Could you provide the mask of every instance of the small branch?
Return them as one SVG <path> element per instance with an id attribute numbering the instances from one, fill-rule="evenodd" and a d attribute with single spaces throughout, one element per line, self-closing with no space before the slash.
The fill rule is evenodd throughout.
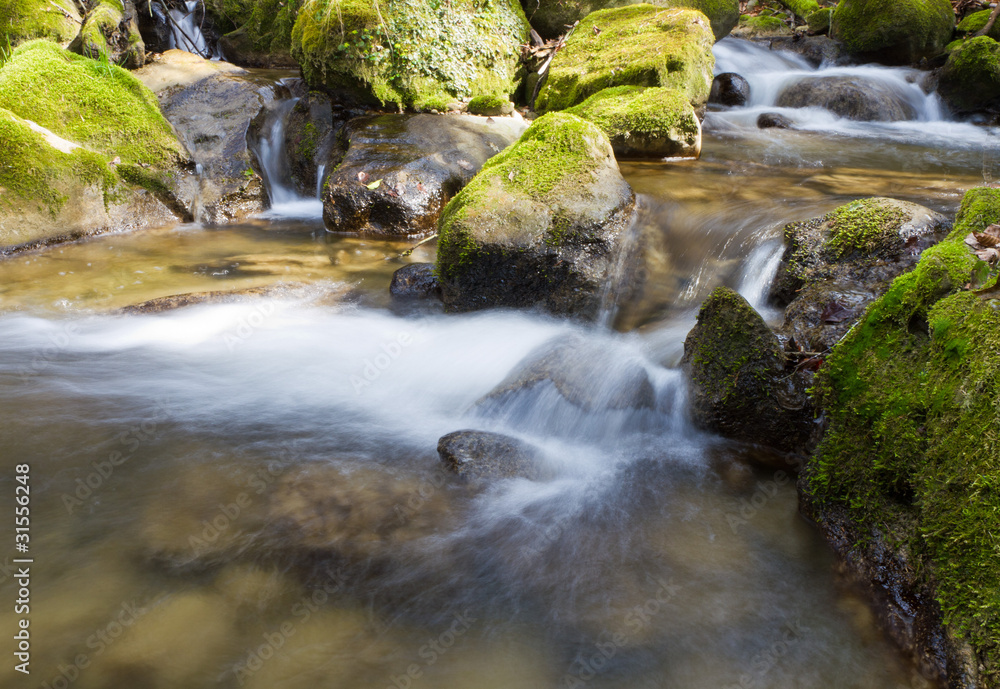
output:
<path id="1" fill-rule="evenodd" d="M 559 49 L 565 46 L 566 42 L 572 34 L 579 23 L 577 20 L 572 26 L 565 36 L 562 37 L 556 44 L 538 72 L 539 76 L 534 88 L 528 105 L 534 110 L 534 104 L 540 91 L 542 85 L 547 75 L 547 72 L 552 61 Z"/>
<path id="2" fill-rule="evenodd" d="M 977 37 L 985 35 L 991 30 L 1000 14 L 1000 1 L 998 3 L 991 13 L 986 24 L 978 31 L 972 37 Z"/>
<path id="3" fill-rule="evenodd" d="M 424 244 L 438 237 L 438 233 L 436 232 L 422 240 L 397 256 L 395 257 L 387 257 L 383 260 L 392 260 L 395 258 L 401 258 L 410 256 L 415 249 Z"/>

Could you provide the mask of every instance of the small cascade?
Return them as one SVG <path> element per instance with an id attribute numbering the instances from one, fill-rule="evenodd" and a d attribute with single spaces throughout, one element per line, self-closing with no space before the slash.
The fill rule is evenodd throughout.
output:
<path id="1" fill-rule="evenodd" d="M 316 188 L 316 197 L 322 201 L 322 188 L 324 180 L 325 168 L 325 164 L 319 164 L 317 169 Z"/>
<path id="2" fill-rule="evenodd" d="M 186 0 L 184 9 L 170 9 L 169 13 L 171 33 L 169 43 L 169 48 L 176 48 L 199 55 L 206 58 L 217 59 L 222 59 L 222 54 L 218 46 L 211 48 L 201 28 L 201 24 L 198 19 L 200 0 Z"/>
<path id="3" fill-rule="evenodd" d="M 291 175 L 285 143 L 285 135 L 288 117 L 299 98 L 289 98 L 278 101 L 268 112 L 254 147 L 270 202 L 270 208 L 267 215 L 273 217 L 318 218 L 322 217 L 322 203 L 318 196 L 321 182 L 317 181 L 317 196 L 312 198 L 301 196 L 291 184 Z M 322 179 L 321 172 L 317 175 Z"/>
<path id="4" fill-rule="evenodd" d="M 598 327 L 609 329 L 613 327 L 621 304 L 628 297 L 628 293 L 635 287 L 637 262 L 640 252 L 640 238 L 644 224 L 639 219 L 643 217 L 642 198 L 638 196 L 630 225 L 623 234 L 621 244 L 618 248 L 611 267 L 606 278 L 599 299 L 599 311 L 596 320 Z"/>

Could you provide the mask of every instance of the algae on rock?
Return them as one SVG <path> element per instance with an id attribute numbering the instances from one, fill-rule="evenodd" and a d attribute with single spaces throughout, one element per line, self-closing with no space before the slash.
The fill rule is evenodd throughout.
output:
<path id="1" fill-rule="evenodd" d="M 817 377 L 818 396 L 830 420 L 830 427 L 804 477 L 803 486 L 811 511 L 821 524 L 834 519 L 835 510 L 844 510 L 853 526 L 852 550 L 862 554 L 872 533 L 879 531 L 895 550 L 904 549 L 916 560 L 916 578 L 910 585 L 929 589 L 938 602 L 948 635 L 966 640 L 976 657 L 970 664 L 957 657 L 939 659 L 924 649 L 924 655 L 946 665 L 938 669 L 945 680 L 965 675 L 963 685 L 983 668 L 982 686 L 992 686 L 1000 676 L 1000 557 L 1000 451 L 1000 300 L 988 299 L 967 289 L 978 260 L 962 242 L 965 236 L 1000 220 L 1000 189 L 980 188 L 967 192 L 950 236 L 925 252 L 914 270 L 895 279 L 888 292 L 871 306 L 858 326 L 836 347 Z"/>
<path id="2" fill-rule="evenodd" d="M 11 45 L 38 38 L 46 38 L 65 46 L 78 34 L 82 19 L 74 0 L 4 0 L 0 5 L 0 36 L 5 36 Z"/>
<path id="3" fill-rule="evenodd" d="M 961 42 L 951 53 L 939 76 L 939 93 L 952 109 L 961 112 L 973 112 L 1000 108 L 1000 43 L 989 36 L 980 36 Z"/>
<path id="4" fill-rule="evenodd" d="M 568 27 L 595 11 L 637 4 L 643 0 L 524 0 L 523 5 L 531 25 L 545 38 L 554 38 L 566 33 Z M 736 25 L 739 18 L 739 0 L 653 0 L 650 4 L 663 8 L 685 8 L 700 11 L 709 19 L 715 39 L 720 40 L 730 33 Z"/>
<path id="5" fill-rule="evenodd" d="M 660 86 L 678 90 L 698 109 L 707 103 L 713 77 L 714 59 L 712 52 L 713 36 L 704 15 L 694 10 L 657 8 L 646 3 L 617 9 L 603 10 L 587 15 L 553 59 L 546 82 L 534 106 L 540 112 L 565 109 L 576 105 L 605 88 L 616 86 Z"/>
<path id="6" fill-rule="evenodd" d="M 145 63 L 145 46 L 139 30 L 135 7 L 132 0 L 100 0 L 88 12 L 79 33 L 69 46 L 72 51 L 97 60 L 106 60 L 112 63 L 132 69 L 137 69 Z"/>
<path id="7" fill-rule="evenodd" d="M 292 54 L 302 67 L 303 75 L 311 87 L 325 90 L 340 101 L 364 104 L 392 103 L 404 106 L 444 109 L 444 104 L 457 98 L 478 95 L 509 96 L 515 92 L 520 79 L 520 46 L 528 42 L 529 25 L 517 0 L 456 0 L 444 4 L 435 0 L 392 0 L 383 4 L 376 0 L 306 0 L 299 10 L 292 34 Z"/>
<path id="8" fill-rule="evenodd" d="M 865 59 L 881 61 L 891 64 L 906 64 L 918 62 L 922 58 L 932 58 L 942 53 L 952 35 L 955 24 L 954 11 L 949 0 L 895 0 L 888 2 L 881 0 L 841 0 L 834 12 L 831 25 L 831 36 L 842 43 L 851 54 Z"/>
<path id="9" fill-rule="evenodd" d="M 225 32 L 220 38 L 220 45 L 229 60 L 237 64 L 249 66 L 297 66 L 291 55 L 291 34 L 303 0 L 206 0 L 206 11 L 211 15 L 219 29 Z"/>

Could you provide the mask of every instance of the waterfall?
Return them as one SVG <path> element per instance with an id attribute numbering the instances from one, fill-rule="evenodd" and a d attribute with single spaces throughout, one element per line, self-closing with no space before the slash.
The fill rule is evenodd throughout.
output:
<path id="1" fill-rule="evenodd" d="M 254 148 L 261 170 L 270 205 L 267 215 L 300 218 L 322 218 L 322 202 L 319 198 L 319 189 L 321 182 L 317 181 L 317 196 L 312 198 L 301 196 L 292 185 L 285 142 L 285 135 L 288 118 L 299 98 L 282 99 L 268 111 Z M 318 171 L 320 180 L 322 172 Z"/>
<path id="2" fill-rule="evenodd" d="M 168 48 L 176 48 L 200 55 L 207 58 L 219 59 L 223 57 L 220 49 L 216 46 L 214 50 L 210 48 L 208 42 L 201 29 L 201 25 L 197 18 L 200 0 L 186 0 L 184 10 L 176 9 L 169 9 L 171 34 Z"/>

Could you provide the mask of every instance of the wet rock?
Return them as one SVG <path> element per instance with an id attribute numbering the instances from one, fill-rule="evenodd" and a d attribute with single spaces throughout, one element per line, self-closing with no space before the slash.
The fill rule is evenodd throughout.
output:
<path id="1" fill-rule="evenodd" d="M 540 112 L 566 109 L 582 102 L 599 91 L 614 86 L 655 86 L 674 89 L 683 93 L 695 108 L 701 108 L 706 102 L 711 88 L 714 59 L 711 52 L 714 38 L 704 15 L 697 11 L 685 9 L 661 9 L 647 4 L 594 12 L 583 19 L 552 61 L 546 80 L 535 102 L 535 108 Z"/>
<path id="2" fill-rule="evenodd" d="M 168 15 L 166 10 L 160 2 L 145 0 L 140 0 L 137 4 L 137 20 L 140 33 L 148 53 L 162 53 L 170 48 L 171 33 Z"/>
<path id="3" fill-rule="evenodd" d="M 699 157 L 701 149 L 701 126 L 694 108 L 681 92 L 671 89 L 655 87 L 621 86 L 602 90 L 565 112 L 577 115 L 598 125 L 608 137 L 617 157 Z"/>
<path id="4" fill-rule="evenodd" d="M 841 44 L 826 36 L 804 36 L 797 34 L 793 36 L 782 36 L 770 37 L 767 42 L 771 50 L 777 50 L 793 52 L 803 57 L 817 67 L 823 64 L 842 64 L 851 60 L 845 52 Z"/>
<path id="5" fill-rule="evenodd" d="M 468 183 L 487 160 L 516 140 L 526 126 L 519 118 L 489 119 L 462 115 L 443 117 L 426 114 L 411 115 L 386 115 L 358 118 L 348 123 L 346 134 L 350 144 L 342 163 L 328 177 L 324 187 L 324 221 L 328 230 L 386 236 L 420 235 L 434 232 L 443 206 Z"/>
<path id="6" fill-rule="evenodd" d="M 778 339 L 763 320 L 741 296 L 729 288 L 721 287 L 716 289 L 702 305 L 697 323 L 685 340 L 682 367 L 689 380 L 691 414 L 696 425 L 732 439 L 768 446 L 785 452 L 802 453 L 808 450 L 814 429 L 811 404 L 805 392 L 805 379 L 785 372 L 785 359 Z"/>
<path id="7" fill-rule="evenodd" d="M 639 4 L 639 0 L 538 0 L 525 9 L 532 26 L 543 38 L 555 38 L 566 33 L 568 28 L 591 13 L 599 10 Z M 736 25 L 740 15 L 738 0 L 653 0 L 650 4 L 660 8 L 687 8 L 700 11 L 709 19 L 715 40 L 720 40 L 730 33 Z"/>
<path id="8" fill-rule="evenodd" d="M 254 169 L 256 161 L 248 146 L 247 133 L 250 124 L 266 104 L 274 101 L 278 94 L 273 84 L 258 81 L 239 68 L 224 62 L 213 62 L 180 50 L 169 50 L 150 65 L 137 72 L 137 76 L 157 94 L 164 114 L 181 138 L 196 163 L 201 166 L 201 175 L 192 181 L 194 188 L 187 192 L 198 207 L 193 209 L 197 219 L 212 223 L 236 222 L 265 209 L 266 193 Z"/>
<path id="9" fill-rule="evenodd" d="M 791 128 L 794 124 L 792 120 L 785 116 L 778 113 L 763 113 L 757 117 L 756 123 L 758 128 L 764 129 L 769 128 L 775 128 L 784 129 Z"/>
<path id="10" fill-rule="evenodd" d="M 469 101 L 466 109 L 469 114 L 485 116 L 501 116 L 513 114 L 514 109 L 513 104 L 505 98 L 494 96 L 477 96 Z"/>
<path id="11" fill-rule="evenodd" d="M 750 98 L 750 87 L 748 82 L 739 74 L 728 72 L 717 75 L 713 80 L 708 102 L 728 106 L 744 106 Z"/>
<path id="12" fill-rule="evenodd" d="M 844 118 L 860 121 L 900 121 L 913 119 L 915 113 L 911 105 L 899 94 L 884 83 L 853 76 L 845 77 L 820 77 L 804 79 L 786 88 L 779 96 L 776 102 L 776 106 L 795 108 L 814 106 L 823 107 Z"/>
<path id="13" fill-rule="evenodd" d="M 229 303 L 253 303 L 266 298 L 295 300 L 326 305 L 338 304 L 348 292 L 347 286 L 337 284 L 331 285 L 296 283 L 280 283 L 280 284 L 236 290 L 186 293 L 159 297 L 122 308 L 117 312 L 123 315 L 152 314 L 161 313 L 195 305 Z"/>
<path id="14" fill-rule="evenodd" d="M 527 443 L 501 434 L 472 430 L 462 430 L 445 435 L 438 441 L 438 452 L 444 465 L 451 471 L 473 483 L 487 483 L 502 479 L 519 477 L 537 481 L 544 476 L 536 460 L 537 450 Z"/>
<path id="15" fill-rule="evenodd" d="M 342 161 L 345 151 L 345 144 L 342 140 L 346 123 L 339 109 L 335 118 L 331 99 L 325 94 L 311 90 L 298 100 L 287 118 L 285 130 L 285 145 L 292 182 L 297 192 L 304 197 L 316 197 L 319 183 L 323 180 L 317 180 L 319 165 L 324 166 L 324 172 L 332 170 Z"/>
<path id="16" fill-rule="evenodd" d="M 390 293 L 395 298 L 408 299 L 413 298 L 424 299 L 441 297 L 441 286 L 434 272 L 434 265 L 430 263 L 413 263 L 402 267 L 394 272 L 390 285 Z"/>
<path id="17" fill-rule="evenodd" d="M 834 12 L 830 32 L 832 37 L 841 42 L 849 53 L 862 59 L 890 64 L 910 64 L 925 58 L 932 58 L 940 54 L 951 37 L 955 26 L 955 14 L 949 0 L 896 0 L 890 4 L 876 0 L 841 0 Z"/>
<path id="18" fill-rule="evenodd" d="M 251 3 L 233 2 L 229 0 L 205 0 L 204 5 L 207 21 L 212 23 L 216 32 L 220 34 L 219 45 L 228 61 L 246 67 L 298 69 L 298 64 L 291 56 L 291 34 L 297 11 L 302 3 L 276 0 L 263 0 Z"/>
<path id="19" fill-rule="evenodd" d="M 782 333 L 789 338 L 793 349 L 809 352 L 825 353 L 844 336 L 871 301 L 885 291 L 892 280 L 916 264 L 922 251 L 942 238 L 950 225 L 945 217 L 917 204 L 885 198 L 872 198 L 847 204 L 824 216 L 787 225 L 784 230 L 786 249 L 770 292 L 770 298 L 778 305 L 786 307 Z"/>
<path id="20" fill-rule="evenodd" d="M 960 113 L 991 112 L 1000 112 L 1000 44 L 988 35 L 969 39 L 959 45 L 949 56 L 939 75 L 938 92 L 953 110 Z"/>
<path id="21" fill-rule="evenodd" d="M 656 402 L 654 389 L 645 368 L 638 362 L 618 359 L 598 344 L 577 335 L 547 342 L 533 351 L 499 384 L 477 403 L 477 407 L 488 413 L 504 406 L 511 398 L 542 384 L 551 384 L 565 400 L 585 411 L 635 409 L 653 408 Z"/>
<path id="22" fill-rule="evenodd" d="M 543 306 L 551 312 L 593 318 L 598 314 L 605 282 L 617 260 L 633 213 L 634 194 L 621 175 L 607 136 L 595 125 L 569 114 L 551 113 L 535 121 L 516 144 L 502 156 L 486 164 L 472 182 L 449 204 L 440 218 L 437 268 L 442 280 L 444 301 L 449 311 L 464 311 L 503 306 L 516 307 Z"/>
<path id="23" fill-rule="evenodd" d="M 69 50 L 94 59 L 106 58 L 109 62 L 131 69 L 136 69 L 144 65 L 146 56 L 144 43 L 139 30 L 136 8 L 131 0 L 102 0 L 92 6 L 88 12 L 77 36 L 69 45 Z"/>

